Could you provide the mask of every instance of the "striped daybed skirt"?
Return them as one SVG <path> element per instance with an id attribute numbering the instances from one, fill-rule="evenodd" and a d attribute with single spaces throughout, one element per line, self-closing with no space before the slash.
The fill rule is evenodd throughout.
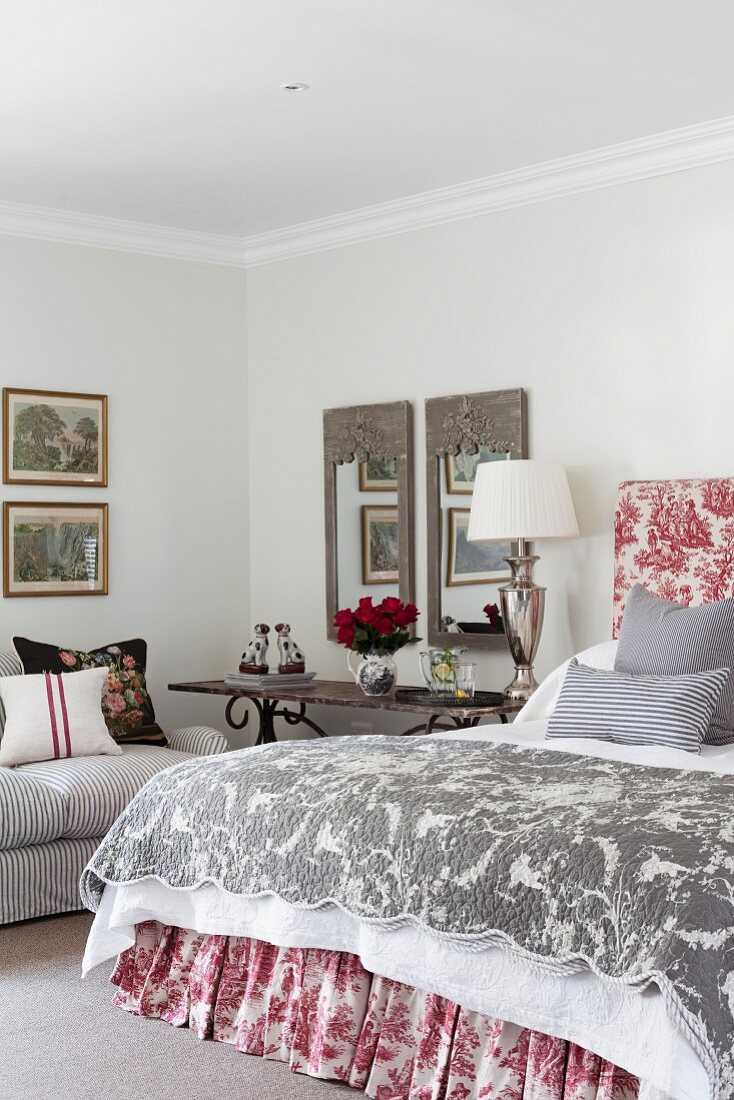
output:
<path id="1" fill-rule="evenodd" d="M 113 1003 L 133 1013 L 190 1028 L 200 1038 L 231 1044 L 239 1051 L 286 1063 L 293 1072 L 342 1082 L 378 1100 L 490 1100 L 635 1100 L 639 1090 L 639 1079 L 574 1044 L 463 1009 L 452 1001 L 367 972 L 355 955 L 330 950 L 279 948 L 251 938 L 207 935 L 150 921 L 137 925 L 135 945 L 120 955 L 111 980 L 117 987 Z"/>
<path id="2" fill-rule="evenodd" d="M 0 925 L 52 914 L 65 913 L 83 908 L 79 893 L 79 880 L 82 872 L 99 845 L 101 838 L 63 838 L 46 843 L 0 851 Z"/>
<path id="3" fill-rule="evenodd" d="M 0 924 L 83 909 L 78 886 L 81 874 L 112 824 L 145 783 L 162 770 L 196 756 L 225 752 L 228 743 L 223 735 L 206 727 L 188 727 L 168 735 L 169 747 L 125 744 L 121 756 L 94 756 L 54 760 L 11 768 L 0 767 Z"/>

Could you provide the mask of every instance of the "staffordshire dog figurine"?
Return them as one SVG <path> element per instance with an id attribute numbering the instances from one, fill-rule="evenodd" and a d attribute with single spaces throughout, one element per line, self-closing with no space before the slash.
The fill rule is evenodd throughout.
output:
<path id="1" fill-rule="evenodd" d="M 290 625 L 281 623 L 275 626 L 278 635 L 277 642 L 280 660 L 278 669 L 280 673 L 300 673 L 305 672 L 305 657 L 303 653 L 290 636 Z"/>
<path id="2" fill-rule="evenodd" d="M 255 636 L 243 653 L 239 669 L 240 673 L 260 674 L 264 675 L 268 673 L 268 666 L 266 659 L 268 644 L 268 634 L 270 629 L 267 624 L 256 624 L 254 628 Z"/>

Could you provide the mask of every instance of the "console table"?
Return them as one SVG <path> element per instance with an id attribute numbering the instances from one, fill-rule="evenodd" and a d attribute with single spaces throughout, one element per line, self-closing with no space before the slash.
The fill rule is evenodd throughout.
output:
<path id="1" fill-rule="evenodd" d="M 328 736 L 306 713 L 307 704 L 402 712 L 425 716 L 424 721 L 404 731 L 403 735 L 433 732 L 439 722 L 453 722 L 448 728 L 474 728 L 481 718 L 496 715 L 504 723 L 521 709 L 521 704 L 499 698 L 496 705 L 466 706 L 442 706 L 434 702 L 419 703 L 399 701 L 393 692 L 380 696 L 366 696 L 355 683 L 343 681 L 315 680 L 311 684 L 301 686 L 246 689 L 234 688 L 221 681 L 185 682 L 168 684 L 170 690 L 228 697 L 224 718 L 231 729 L 242 730 L 248 724 L 249 714 L 246 709 L 240 722 L 234 719 L 233 710 L 239 699 L 251 700 L 260 716 L 256 745 L 276 742 L 274 719 L 281 716 L 289 726 L 305 724 L 321 737 Z M 282 705 L 286 702 L 296 704 L 292 709 Z"/>

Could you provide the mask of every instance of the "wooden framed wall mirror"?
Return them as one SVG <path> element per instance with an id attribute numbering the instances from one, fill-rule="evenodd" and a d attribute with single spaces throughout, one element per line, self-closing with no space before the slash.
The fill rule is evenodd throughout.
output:
<path id="1" fill-rule="evenodd" d="M 510 571 L 504 559 L 507 554 L 518 552 L 515 544 L 497 544 L 489 547 L 467 542 L 466 535 L 475 471 L 480 462 L 525 459 L 527 430 L 526 397 L 524 390 L 516 389 L 426 399 L 427 542 L 428 562 L 428 639 L 431 645 L 466 645 L 500 649 L 507 645 L 504 633 L 491 633 L 483 609 L 487 603 L 500 603 L 496 586 L 510 579 Z"/>
<path id="2" fill-rule="evenodd" d="M 335 641 L 334 615 L 340 607 L 355 607 L 362 596 L 370 595 L 377 602 L 386 596 L 397 596 L 405 602 L 414 602 L 414 555 L 412 407 L 408 401 L 324 410 L 323 420 L 324 444 L 327 636 Z"/>

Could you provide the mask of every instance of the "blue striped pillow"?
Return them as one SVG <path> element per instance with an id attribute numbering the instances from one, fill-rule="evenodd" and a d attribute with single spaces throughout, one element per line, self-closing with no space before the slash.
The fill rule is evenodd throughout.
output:
<path id="1" fill-rule="evenodd" d="M 570 662 L 556 708 L 550 718 L 546 737 L 551 738 L 589 738 L 631 745 L 656 745 L 698 753 L 720 696 L 730 677 L 730 669 L 720 669 L 678 677 L 630 676 L 580 665 L 575 658 Z"/>
<path id="2" fill-rule="evenodd" d="M 630 591 L 625 608 L 614 670 L 631 675 L 678 676 L 724 668 L 734 669 L 734 598 L 688 607 L 653 595 L 638 583 Z M 734 742 L 734 677 L 731 677 L 720 697 L 704 741 L 708 744 L 720 745 Z"/>

